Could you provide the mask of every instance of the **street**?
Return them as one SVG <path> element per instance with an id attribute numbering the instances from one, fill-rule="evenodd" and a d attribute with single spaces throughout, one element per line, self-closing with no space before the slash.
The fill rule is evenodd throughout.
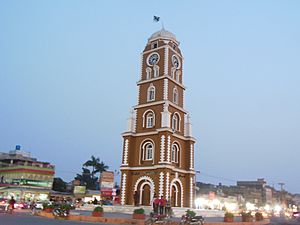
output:
<path id="1" fill-rule="evenodd" d="M 51 219 L 35 216 L 33 216 L 26 212 L 16 212 L 13 214 L 0 213 L 0 225 L 101 225 L 101 223 L 82 222 L 72 221 L 61 220 Z"/>
<path id="2" fill-rule="evenodd" d="M 270 223 L 270 225 L 300 225 L 300 220 L 297 221 L 296 219 L 288 219 L 277 217 L 273 217 L 275 218 L 271 218 Z"/>

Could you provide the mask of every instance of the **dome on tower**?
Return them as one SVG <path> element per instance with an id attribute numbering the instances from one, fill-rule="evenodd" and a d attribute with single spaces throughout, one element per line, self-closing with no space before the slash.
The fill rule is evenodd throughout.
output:
<path id="1" fill-rule="evenodd" d="M 176 41 L 177 41 L 176 38 L 176 37 L 172 32 L 168 31 L 163 28 L 162 29 L 152 34 L 150 38 L 147 40 L 150 41 L 158 38 L 167 39 L 172 39 Z"/>

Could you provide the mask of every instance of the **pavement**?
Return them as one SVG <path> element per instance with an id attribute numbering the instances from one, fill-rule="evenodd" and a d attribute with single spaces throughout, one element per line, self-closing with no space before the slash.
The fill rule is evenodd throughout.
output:
<path id="1" fill-rule="evenodd" d="M 17 211 L 12 214 L 2 213 L 0 213 L 0 225 L 108 225 L 104 223 L 79 222 L 75 221 L 62 220 L 50 219 L 42 217 L 34 216 L 33 216 L 27 211 Z"/>
<path id="2" fill-rule="evenodd" d="M 296 220 L 298 219 L 289 219 L 282 217 L 273 217 L 275 218 L 271 218 L 270 223 L 270 225 L 300 225 L 300 219 Z"/>

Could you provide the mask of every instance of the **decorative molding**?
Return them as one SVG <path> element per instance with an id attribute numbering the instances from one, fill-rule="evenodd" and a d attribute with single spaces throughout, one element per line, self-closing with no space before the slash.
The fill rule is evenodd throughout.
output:
<path id="1" fill-rule="evenodd" d="M 176 81 L 176 79 L 174 79 L 170 76 L 166 74 L 163 75 L 158 77 L 157 77 L 149 79 L 144 80 L 140 80 L 135 84 L 139 85 L 151 82 L 158 80 L 164 79 L 166 78 L 168 79 L 180 87 L 184 90 L 187 88 L 181 83 Z"/>
<path id="2" fill-rule="evenodd" d="M 160 155 L 160 163 L 164 161 L 165 155 L 165 137 L 163 134 L 161 137 Z"/>
<path id="3" fill-rule="evenodd" d="M 167 149 L 167 162 L 170 162 L 170 154 L 171 142 L 171 138 L 172 137 L 168 136 Z"/>
<path id="4" fill-rule="evenodd" d="M 189 170 L 189 171 L 181 169 L 178 169 L 177 167 L 167 164 L 163 164 L 165 165 L 159 164 L 161 165 L 147 166 L 132 167 L 126 166 L 121 166 L 120 169 L 122 171 L 128 170 L 132 171 L 145 170 L 164 169 L 171 169 L 172 171 L 187 174 L 191 174 L 195 175 L 195 171 L 193 170 Z"/>
<path id="5" fill-rule="evenodd" d="M 166 198 L 168 201 L 169 197 L 169 188 L 170 190 L 169 186 L 170 178 L 170 174 L 171 173 L 167 172 L 166 179 Z"/>
<path id="6" fill-rule="evenodd" d="M 124 173 L 123 172 L 122 181 L 122 185 L 121 200 L 121 205 L 125 205 L 126 199 L 125 200 L 126 192 L 126 176 L 128 176 Z"/>
<path id="7" fill-rule="evenodd" d="M 190 169 L 194 169 L 194 161 L 193 158 L 194 160 L 194 155 L 193 144 L 191 144 L 190 147 Z"/>
<path id="8" fill-rule="evenodd" d="M 193 193 L 194 195 L 193 188 L 193 183 L 194 185 L 193 181 L 193 177 L 191 177 L 190 180 L 190 206 L 192 209 L 193 205 Z"/>
<path id="9" fill-rule="evenodd" d="M 180 186 L 181 192 L 181 196 L 180 207 L 183 207 L 183 199 L 184 191 L 182 182 L 179 178 L 175 178 L 171 181 L 170 186 L 170 198 L 172 197 L 171 195 L 172 191 L 171 189 L 173 184 L 175 184 L 175 182 L 178 182 Z"/>
<path id="10" fill-rule="evenodd" d="M 164 74 L 170 74 L 168 73 L 169 61 L 169 48 L 167 47 L 165 47 L 165 56 L 164 61 L 165 59 L 164 66 Z"/>
<path id="11" fill-rule="evenodd" d="M 164 80 L 163 95 L 163 99 L 166 100 L 168 99 L 168 79 L 165 78 Z"/>
<path id="12" fill-rule="evenodd" d="M 153 179 L 148 176 L 143 176 L 139 178 L 136 182 L 134 186 L 134 191 L 138 191 L 137 187 L 140 182 L 144 181 L 144 183 L 149 184 L 150 188 L 150 202 L 152 202 L 154 193 L 155 191 L 155 184 L 153 180 Z M 140 203 L 141 205 L 142 195 L 142 190 L 140 190 Z M 142 186 L 141 187 L 142 189 Z"/>
<path id="13" fill-rule="evenodd" d="M 128 155 L 129 141 L 128 139 L 125 140 L 124 153 L 124 158 L 123 156 L 124 160 L 123 163 L 125 164 L 123 165 L 128 165 Z"/>
<path id="14" fill-rule="evenodd" d="M 164 188 L 164 173 L 162 172 L 160 172 L 159 181 L 159 196 L 163 196 Z"/>

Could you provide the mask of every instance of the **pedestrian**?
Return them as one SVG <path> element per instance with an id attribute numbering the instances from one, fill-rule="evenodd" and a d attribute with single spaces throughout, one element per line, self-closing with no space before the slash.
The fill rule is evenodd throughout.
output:
<path id="1" fill-rule="evenodd" d="M 98 204 L 98 201 L 96 197 L 94 197 L 93 204 L 96 205 Z"/>
<path id="2" fill-rule="evenodd" d="M 153 210 L 154 214 L 158 214 L 158 208 L 159 200 L 156 195 L 157 194 L 154 194 L 153 201 Z"/>
<path id="3" fill-rule="evenodd" d="M 12 214 L 14 209 L 14 206 L 16 202 L 13 196 L 12 196 L 9 202 L 9 210 L 10 214 Z"/>
<path id="4" fill-rule="evenodd" d="M 138 206 L 139 204 L 139 193 L 136 191 L 135 191 L 133 196 L 134 202 L 134 206 Z"/>
<path id="5" fill-rule="evenodd" d="M 158 202 L 159 208 L 159 213 L 160 215 L 164 215 L 165 200 L 163 196 L 161 196 Z"/>
<path id="6" fill-rule="evenodd" d="M 165 213 L 167 217 L 171 217 L 172 212 L 171 209 L 172 211 L 171 207 L 171 203 L 169 199 L 165 199 L 167 200 L 164 202 L 166 202 L 165 207 Z"/>

